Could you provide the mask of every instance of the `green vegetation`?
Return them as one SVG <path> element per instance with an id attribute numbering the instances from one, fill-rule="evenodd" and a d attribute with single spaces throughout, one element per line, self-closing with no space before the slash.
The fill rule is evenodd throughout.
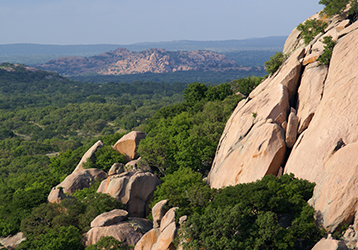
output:
<path id="1" fill-rule="evenodd" d="M 311 197 L 313 190 L 314 184 L 301 180 L 296 179 L 291 175 L 285 175 L 280 178 L 269 176 L 265 176 L 262 180 L 246 184 L 240 184 L 233 187 L 226 187 L 218 192 L 202 214 L 198 213 L 192 214 L 184 225 L 181 230 L 181 238 L 188 239 L 184 249 L 298 249 L 310 249 L 322 236 L 322 232 L 317 228 L 313 217 L 314 213 L 314 209 L 307 204 L 307 200 Z"/>
<path id="2" fill-rule="evenodd" d="M 328 66 L 330 62 L 332 56 L 334 45 L 335 47 L 336 42 L 334 41 L 333 40 L 331 36 L 325 36 L 323 39 L 324 47 L 323 54 L 318 58 L 318 62 L 323 65 L 327 65 Z"/>
<path id="3" fill-rule="evenodd" d="M 85 250 L 130 250 L 135 248 L 133 247 L 128 247 L 124 245 L 122 245 L 122 243 L 111 236 L 107 236 L 109 237 L 104 237 L 99 241 L 96 244 L 86 247 Z"/>
<path id="4" fill-rule="evenodd" d="M 231 87 L 232 88 L 234 93 L 236 93 L 238 92 L 245 96 L 248 96 L 252 90 L 262 82 L 265 78 L 266 77 L 260 77 L 250 76 L 246 78 L 243 78 L 231 81 L 230 83 Z"/>
<path id="5" fill-rule="evenodd" d="M 331 16 L 338 14 L 341 14 L 346 8 L 348 4 L 350 4 L 350 8 L 348 12 L 349 15 L 356 15 L 358 7 L 358 5 L 357 1 L 353 0 L 320 0 L 319 3 L 320 4 L 325 5 L 325 8 L 323 9 L 323 13 L 330 17 Z"/>
<path id="6" fill-rule="evenodd" d="M 324 31 L 327 27 L 329 25 L 325 22 L 321 20 L 313 19 L 305 21 L 306 22 L 302 24 L 302 23 L 297 26 L 297 29 L 302 32 L 301 34 L 303 38 L 306 45 L 307 45 L 320 33 L 324 33 Z"/>
<path id="7" fill-rule="evenodd" d="M 78 190 L 71 199 L 66 199 L 57 204 L 46 203 L 50 190 L 72 172 L 85 152 L 98 140 L 102 140 L 105 146 L 97 150 L 92 161 L 85 163 L 85 167 L 95 167 L 107 171 L 115 161 L 125 163 L 123 156 L 110 147 L 127 132 L 133 129 L 144 129 L 147 133 L 146 139 L 142 140 L 139 147 L 142 167 L 153 170 L 162 180 L 162 185 L 155 191 L 153 204 L 163 199 L 169 199 L 169 206 L 180 206 L 178 214 L 190 216 L 182 231 L 184 237 L 189 238 L 188 247 L 193 249 L 304 249 L 311 246 L 321 234 L 313 222 L 313 210 L 306 202 L 311 196 L 314 185 L 287 175 L 281 177 L 267 176 L 261 181 L 218 190 L 209 188 L 203 180 L 212 163 L 217 145 L 227 120 L 242 97 L 232 93 L 239 92 L 246 96 L 262 81 L 261 77 L 249 77 L 214 86 L 196 82 L 188 85 L 184 83 L 171 84 L 151 82 L 116 83 L 112 82 L 97 84 L 76 82 L 52 73 L 31 69 L 21 65 L 0 64 L 0 201 L 0 236 L 7 236 L 21 230 L 27 238 L 17 249 L 84 249 L 80 242 L 83 234 L 89 230 L 91 221 L 101 213 L 124 206 L 106 194 L 96 193 L 99 183 L 93 183 L 90 188 Z M 106 238 L 85 249 L 130 249 L 112 238 Z M 54 153 L 59 155 L 51 158 L 47 156 Z"/>
<path id="8" fill-rule="evenodd" d="M 169 174 L 162 178 L 162 183 L 157 189 L 154 194 L 154 199 L 152 203 L 152 207 L 158 202 L 165 199 L 169 199 L 169 207 L 179 207 L 179 210 L 177 212 L 178 218 L 183 215 L 189 215 L 194 213 L 198 213 L 203 214 L 204 208 L 208 206 L 209 202 L 213 197 L 216 192 L 216 190 L 209 187 L 202 179 L 202 174 L 195 172 L 191 169 L 182 167 L 176 171 L 172 174 Z"/>
<path id="9" fill-rule="evenodd" d="M 229 84 L 222 84 L 213 87 L 209 87 L 202 83 L 192 83 L 184 92 L 184 102 L 170 106 L 164 107 L 157 111 L 144 129 L 147 134 L 147 138 L 140 143 L 138 151 L 142 158 L 142 164 L 148 165 L 160 175 L 164 176 L 177 170 L 181 167 L 188 167 L 203 173 L 208 171 L 211 165 L 219 139 L 225 126 L 226 121 L 231 114 L 233 109 L 241 97 L 233 95 Z"/>
<path id="10" fill-rule="evenodd" d="M 268 55 L 263 57 L 260 61 L 260 68 L 255 67 L 249 70 L 230 70 L 222 72 L 206 71 L 180 71 L 165 73 L 154 73 L 148 72 L 139 74 L 119 75 L 91 75 L 71 76 L 70 78 L 75 81 L 95 83 L 97 84 L 100 83 L 117 82 L 118 83 L 122 82 L 131 83 L 138 81 L 147 82 L 147 81 L 158 82 L 163 82 L 172 84 L 180 82 L 188 84 L 194 82 L 204 82 L 208 84 L 215 85 L 219 84 L 223 82 L 228 82 L 235 79 L 248 77 L 249 75 L 260 76 L 264 76 L 266 73 L 262 66 L 264 61 L 266 61 L 269 56 L 273 54 L 272 52 Z M 235 59 L 238 55 L 230 55 Z M 252 63 L 256 62 L 254 59 Z"/>
<path id="11" fill-rule="evenodd" d="M 21 249 L 57 249 L 61 250 L 68 249 L 83 249 L 81 242 L 83 233 L 87 232 L 90 228 L 90 222 L 97 216 L 102 213 L 110 211 L 117 208 L 123 208 L 123 205 L 109 195 L 96 192 L 100 182 L 89 187 L 78 191 L 72 196 L 75 198 L 62 200 L 60 204 L 44 203 L 33 209 L 30 215 L 25 218 L 21 223 L 21 230 L 27 238 L 19 247 Z"/>
<path id="12" fill-rule="evenodd" d="M 285 61 L 286 57 L 282 52 L 277 52 L 276 54 L 271 57 L 269 61 L 265 62 L 266 71 L 270 74 L 272 75 L 273 74 L 277 71 L 284 61 Z"/>

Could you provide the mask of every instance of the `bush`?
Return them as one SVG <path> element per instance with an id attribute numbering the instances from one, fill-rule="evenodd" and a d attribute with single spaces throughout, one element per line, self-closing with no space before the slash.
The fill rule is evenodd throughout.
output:
<path id="1" fill-rule="evenodd" d="M 297 26 L 297 29 L 302 32 L 302 34 L 305 44 L 307 45 L 320 33 L 324 33 L 324 30 L 327 28 L 328 24 L 321 20 L 313 19 L 309 20 L 307 20 L 303 25 L 302 23 Z"/>
<path id="2" fill-rule="evenodd" d="M 331 36 L 325 36 L 323 39 L 324 47 L 323 54 L 318 58 L 318 62 L 322 65 L 326 65 L 328 66 L 330 62 L 331 56 L 332 58 L 333 49 L 336 43 L 332 38 Z"/>
<path id="3" fill-rule="evenodd" d="M 195 213 L 202 213 L 202 209 L 204 209 L 208 204 L 209 200 L 211 200 L 216 191 L 215 189 L 211 189 L 202 179 L 202 175 L 200 173 L 196 172 L 189 168 L 181 168 L 172 174 L 167 175 L 161 179 L 163 183 L 160 185 L 154 193 L 154 199 L 150 206 L 152 207 L 158 202 L 165 199 L 169 199 L 169 207 L 179 207 L 178 214 L 178 218 L 183 215 L 187 215 Z"/>
<path id="4" fill-rule="evenodd" d="M 332 16 L 337 14 L 341 14 L 345 9 L 348 4 L 350 4 L 350 9 L 348 12 L 349 15 L 355 15 L 353 14 L 357 13 L 357 8 L 358 6 L 357 1 L 353 0 L 320 0 L 319 3 L 320 4 L 325 5 L 325 7 L 322 12 L 328 16 Z"/>
<path id="5" fill-rule="evenodd" d="M 281 52 L 277 52 L 279 53 L 275 53 L 272 57 L 271 56 L 269 61 L 265 62 L 266 71 L 270 74 L 274 74 L 279 68 L 282 64 L 286 58 L 284 54 Z"/>
<path id="6" fill-rule="evenodd" d="M 85 250 L 129 250 L 134 248 L 132 247 L 128 247 L 122 244 L 123 243 L 117 240 L 113 237 L 112 236 L 108 236 L 106 237 L 100 238 L 102 239 L 95 244 L 87 247 L 86 246 Z"/>
<path id="7" fill-rule="evenodd" d="M 314 213 L 314 209 L 308 205 L 307 201 L 312 195 L 314 184 L 304 180 L 297 179 L 292 175 L 285 175 L 280 178 L 271 175 L 253 183 L 243 184 L 224 188 L 217 193 L 213 200 L 208 206 L 203 214 L 194 214 L 189 216 L 188 220 L 183 226 L 179 235 L 184 239 L 189 239 L 185 244 L 184 249 L 209 249 L 213 250 L 218 249 L 310 249 L 322 236 L 322 232 L 317 228 L 313 217 Z"/>

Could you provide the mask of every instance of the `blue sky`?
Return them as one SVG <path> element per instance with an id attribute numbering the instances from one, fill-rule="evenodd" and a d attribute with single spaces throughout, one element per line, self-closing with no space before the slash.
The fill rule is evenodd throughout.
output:
<path id="1" fill-rule="evenodd" d="M 257 37 L 278 36 L 286 36 L 301 22 L 310 16 L 321 10 L 323 6 L 318 4 L 318 0 L 163 0 L 37 0 L 33 1 L 25 0 L 0 0 L 0 44 L 19 43 L 59 44 L 129 44 L 143 42 L 152 42 L 182 40 L 219 40 L 242 39 Z"/>

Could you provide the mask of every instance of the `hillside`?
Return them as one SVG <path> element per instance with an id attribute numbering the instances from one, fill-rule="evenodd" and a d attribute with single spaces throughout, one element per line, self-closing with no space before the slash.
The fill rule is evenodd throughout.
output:
<path id="1" fill-rule="evenodd" d="M 114 75 L 135 74 L 148 72 L 157 73 L 163 73 L 194 70 L 197 71 L 210 71 L 247 70 L 252 69 L 247 67 L 241 67 L 225 56 L 214 52 L 206 51 L 181 51 L 177 52 L 171 51 L 167 51 L 163 49 L 150 49 L 140 52 L 132 52 L 123 48 L 119 48 L 113 51 L 106 52 L 96 56 L 88 57 L 68 57 L 52 60 L 44 64 L 37 65 L 38 68 L 51 71 L 55 71 L 63 75 L 78 75 L 94 73 L 104 75 Z"/>

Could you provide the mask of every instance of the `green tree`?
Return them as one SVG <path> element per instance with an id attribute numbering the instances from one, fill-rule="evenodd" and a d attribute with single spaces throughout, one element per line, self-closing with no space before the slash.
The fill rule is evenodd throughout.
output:
<path id="1" fill-rule="evenodd" d="M 271 56 L 269 61 L 265 62 L 266 71 L 270 74 L 274 74 L 277 71 L 284 61 L 286 59 L 284 54 L 281 52 L 277 52 L 272 57 Z"/>
<path id="2" fill-rule="evenodd" d="M 165 199 L 169 199 L 169 207 L 179 207 L 178 217 L 185 214 L 187 215 L 195 213 L 195 212 L 202 213 L 202 211 L 209 203 L 209 202 L 213 197 L 216 192 L 216 190 L 209 187 L 202 179 L 202 175 L 199 173 L 194 171 L 190 168 L 181 167 L 180 169 L 176 171 L 172 174 L 169 174 L 162 178 L 162 183 L 157 189 L 154 193 L 154 198 L 151 204 L 151 208 L 158 202 Z"/>
<path id="3" fill-rule="evenodd" d="M 350 9 L 348 13 L 351 15 L 357 13 L 357 8 L 358 6 L 357 1 L 353 0 L 320 0 L 319 3 L 320 4 L 325 5 L 325 8 L 323 9 L 323 13 L 327 14 L 327 16 L 331 16 L 342 13 L 344 11 L 348 4 L 350 4 Z"/>
<path id="4" fill-rule="evenodd" d="M 297 26 L 297 29 L 302 32 L 302 34 L 305 44 L 307 45 L 320 33 L 324 33 L 324 32 L 328 25 L 327 23 L 321 20 L 313 19 L 312 19 L 305 21 L 302 25 L 302 23 Z"/>
<path id="5" fill-rule="evenodd" d="M 181 229 L 181 237 L 185 239 L 189 239 L 185 245 L 185 249 L 299 249 L 310 249 L 322 236 L 322 232 L 316 227 L 314 219 L 314 209 L 308 205 L 307 201 L 312 195 L 314 184 L 307 181 L 294 178 L 292 174 L 290 175 L 284 175 L 279 178 L 275 176 L 266 176 L 261 180 L 251 183 L 237 185 L 224 188 L 217 193 L 202 214 L 197 213 L 190 216 Z"/>
<path id="6" fill-rule="evenodd" d="M 110 236 L 107 237 L 104 237 L 99 241 L 95 244 L 87 247 L 86 246 L 85 250 L 129 250 L 134 248 L 132 247 L 128 247 L 122 244 L 123 243 Z"/>
<path id="7" fill-rule="evenodd" d="M 333 40 L 331 36 L 325 36 L 323 39 L 324 47 L 323 54 L 318 58 L 318 62 L 323 65 L 327 65 L 328 66 L 330 62 L 332 56 L 334 45 L 335 47 L 336 42 L 334 41 Z"/>

